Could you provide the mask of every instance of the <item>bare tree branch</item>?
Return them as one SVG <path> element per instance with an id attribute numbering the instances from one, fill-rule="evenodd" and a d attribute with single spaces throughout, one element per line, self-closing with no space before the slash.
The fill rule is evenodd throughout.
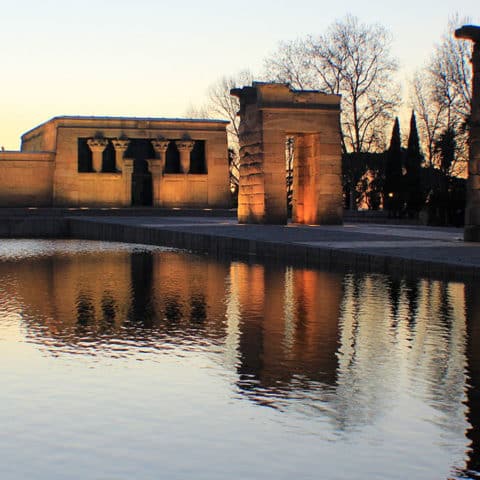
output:
<path id="1" fill-rule="evenodd" d="M 383 26 L 361 24 L 357 18 L 350 15 L 333 23 L 325 34 L 314 37 L 281 43 L 275 53 L 265 61 L 267 79 L 289 83 L 296 88 L 313 88 L 329 93 L 342 95 L 342 126 L 344 151 L 355 152 L 365 152 L 379 149 L 384 145 L 383 136 L 378 134 L 393 117 L 393 113 L 399 102 L 398 89 L 393 80 L 393 76 L 397 69 L 397 64 L 390 54 L 391 36 Z"/>
<path id="2" fill-rule="evenodd" d="M 419 129 L 427 160 L 429 166 L 440 168 L 441 164 L 441 151 L 438 147 L 447 133 L 454 136 L 455 151 L 453 160 L 449 164 L 449 170 L 445 173 L 449 175 L 456 175 L 464 171 L 467 158 L 468 144 L 467 126 L 470 114 L 471 96 L 471 46 L 470 42 L 454 39 L 452 32 L 459 26 L 470 21 L 466 18 L 461 18 L 457 15 L 449 20 L 446 34 L 442 38 L 441 43 L 437 45 L 429 63 L 422 71 L 415 74 L 412 83 L 412 106 L 417 113 L 419 122 Z"/>

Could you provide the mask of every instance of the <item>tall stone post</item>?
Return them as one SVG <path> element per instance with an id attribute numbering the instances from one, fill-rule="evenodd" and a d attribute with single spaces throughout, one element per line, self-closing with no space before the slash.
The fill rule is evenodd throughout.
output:
<path id="1" fill-rule="evenodd" d="M 472 87 L 472 98 L 470 124 L 469 158 L 468 169 L 467 191 L 464 236 L 465 241 L 480 242 L 480 26 L 466 25 L 455 31 L 456 38 L 471 40 L 473 43 L 472 68 L 473 72 Z"/>
<path id="2" fill-rule="evenodd" d="M 122 177 L 124 185 L 123 206 L 130 206 L 132 203 L 132 176 L 134 169 L 134 159 L 123 159 Z"/>
<path id="3" fill-rule="evenodd" d="M 152 140 L 151 143 L 156 154 L 158 160 L 158 164 L 160 169 L 160 174 L 163 174 L 165 168 L 166 158 L 166 154 L 170 141 L 168 140 Z M 152 173 L 153 174 L 152 170 L 150 170 Z"/>
<path id="4" fill-rule="evenodd" d="M 161 196 L 160 198 L 161 190 L 161 185 L 164 168 L 164 163 L 159 159 L 147 159 L 148 168 L 152 176 L 152 188 L 153 206 L 161 206 Z"/>
<path id="5" fill-rule="evenodd" d="M 108 144 L 108 139 L 100 138 L 92 138 L 87 140 L 87 144 L 92 152 L 92 168 L 94 172 L 100 173 L 102 170 L 103 152 Z"/>
<path id="6" fill-rule="evenodd" d="M 151 143 L 156 154 L 156 158 L 147 160 L 150 172 L 152 176 L 152 186 L 153 206 L 161 206 L 161 186 L 162 178 L 165 168 L 166 158 L 166 154 L 170 141 L 168 140 L 152 140 Z"/>
<path id="7" fill-rule="evenodd" d="M 178 149 L 180 153 L 180 162 L 183 174 L 189 173 L 190 167 L 190 153 L 193 149 L 195 142 L 191 140 L 181 140 L 175 142 Z"/>
<path id="8" fill-rule="evenodd" d="M 128 147 L 130 140 L 126 139 L 118 139 L 116 138 L 111 140 L 115 150 L 115 167 L 117 171 L 122 172 L 123 170 L 123 160 L 124 154 Z"/>

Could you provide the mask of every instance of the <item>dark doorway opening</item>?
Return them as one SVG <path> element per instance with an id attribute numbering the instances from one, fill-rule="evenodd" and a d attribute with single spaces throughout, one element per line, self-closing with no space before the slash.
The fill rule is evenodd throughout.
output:
<path id="1" fill-rule="evenodd" d="M 128 148 L 123 157 L 134 159 L 134 167 L 132 177 L 132 206 L 152 206 L 153 202 L 152 187 L 152 176 L 148 169 L 148 164 L 146 160 L 155 158 L 155 153 L 150 140 L 146 139 L 131 139 Z"/>
<path id="2" fill-rule="evenodd" d="M 166 153 L 165 173 L 181 173 L 180 158 L 180 154 L 177 147 L 175 142 L 171 141 L 168 146 Z"/>
<path id="3" fill-rule="evenodd" d="M 92 161 L 92 153 L 88 144 L 88 138 L 78 138 L 77 144 L 78 146 L 78 158 L 77 171 L 80 173 L 89 173 L 93 172 Z M 101 172 L 116 172 L 115 159 L 115 150 L 110 140 L 102 154 L 102 167 Z"/>
<path id="4" fill-rule="evenodd" d="M 201 141 L 195 141 L 194 147 L 190 154 L 190 174 L 206 174 L 207 172 L 205 154 L 205 141 L 199 140 Z"/>

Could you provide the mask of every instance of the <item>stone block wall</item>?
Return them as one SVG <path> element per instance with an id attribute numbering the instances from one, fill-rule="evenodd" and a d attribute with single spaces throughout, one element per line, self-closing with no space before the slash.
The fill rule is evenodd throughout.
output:
<path id="1" fill-rule="evenodd" d="M 169 208 L 181 207 L 200 208 L 209 206 L 208 191 L 208 182 L 207 175 L 172 174 L 162 175 L 159 179 L 159 185 L 157 190 L 159 194 L 157 198 L 154 197 L 154 203 L 156 206 Z"/>
<path id="2" fill-rule="evenodd" d="M 241 222 L 256 223 L 268 223 L 266 216 L 265 179 L 263 168 L 263 131 L 262 116 L 257 110 L 254 105 L 246 105 L 242 113 L 243 114 L 239 129 L 240 151 L 240 178 L 238 202 L 238 217 Z"/>
<path id="3" fill-rule="evenodd" d="M 75 202 L 76 205 L 92 207 L 127 207 L 131 205 L 131 172 L 124 172 L 122 173 L 105 173 L 101 174 L 95 173 L 84 173 L 78 174 L 78 178 Z"/>
<path id="4" fill-rule="evenodd" d="M 48 206 L 52 205 L 53 191 L 54 155 L 51 153 L 42 153 L 0 152 L 0 207 L 15 206 L 35 207 L 44 206 Z"/>

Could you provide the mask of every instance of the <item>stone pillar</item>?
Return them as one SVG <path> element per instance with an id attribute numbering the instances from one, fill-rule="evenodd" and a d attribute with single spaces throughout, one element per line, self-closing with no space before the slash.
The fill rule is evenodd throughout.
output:
<path id="1" fill-rule="evenodd" d="M 263 129 L 262 133 L 263 141 L 263 163 L 262 170 L 264 177 L 264 199 L 265 205 L 264 222 L 270 224 L 287 224 L 288 218 L 286 181 L 286 132 L 278 128 L 273 121 L 270 126 L 270 119 L 263 113 L 262 118 Z"/>
<path id="2" fill-rule="evenodd" d="M 158 164 L 160 165 L 160 174 L 163 174 L 165 167 L 166 158 L 166 154 L 170 141 L 168 140 L 152 140 L 151 142 L 155 152 L 158 160 L 159 160 Z M 150 168 L 150 170 L 153 175 L 153 172 Z"/>
<path id="3" fill-rule="evenodd" d="M 455 31 L 456 38 L 471 40 L 473 43 L 472 67 L 473 72 L 472 87 L 472 98 L 470 122 L 470 132 L 469 155 L 466 204 L 464 237 L 465 241 L 480 241 L 480 26 L 467 25 Z"/>
<path id="4" fill-rule="evenodd" d="M 87 144 L 92 152 L 92 167 L 93 171 L 99 173 L 102 171 L 103 153 L 108 144 L 108 139 L 100 138 L 92 138 L 87 140 Z"/>
<path id="5" fill-rule="evenodd" d="M 296 223 L 320 225 L 325 224 L 336 224 L 342 222 L 342 190 L 340 165 L 341 159 L 341 149 L 340 144 L 328 145 L 322 143 L 320 134 L 301 134 L 296 137 L 296 151 L 294 165 L 294 181 L 292 221 Z"/>
<path id="6" fill-rule="evenodd" d="M 180 153 L 180 162 L 183 174 L 189 173 L 190 167 L 190 153 L 193 149 L 195 142 L 191 140 L 181 140 L 175 142 L 178 149 Z"/>
<path id="7" fill-rule="evenodd" d="M 161 189 L 161 184 L 164 168 L 164 161 L 159 158 L 154 159 L 147 159 L 148 167 L 150 172 L 152 176 L 152 188 L 153 206 L 161 206 L 161 199 L 160 195 Z"/>
<path id="8" fill-rule="evenodd" d="M 111 141 L 115 149 L 115 167 L 117 171 L 122 172 L 123 170 L 123 158 L 124 154 L 128 147 L 130 140 L 126 139 L 116 139 L 116 138 Z"/>
<path id="9" fill-rule="evenodd" d="M 134 168 L 134 159 L 128 159 L 123 159 L 123 164 L 122 175 L 124 186 L 123 202 L 123 206 L 128 207 L 126 206 L 131 206 L 132 202 L 132 176 Z"/>
<path id="10" fill-rule="evenodd" d="M 343 224 L 343 199 L 342 176 L 341 158 L 342 154 L 341 149 L 341 141 L 339 131 L 330 132 L 330 143 L 320 135 L 316 134 L 312 135 L 312 153 L 311 162 L 314 167 L 313 177 L 311 187 L 314 191 L 312 196 L 315 202 L 310 210 L 307 210 L 307 216 L 304 223 L 309 223 L 318 225 L 335 224 Z"/>
<path id="11" fill-rule="evenodd" d="M 238 210 L 238 219 L 239 223 L 265 223 L 265 181 L 262 169 L 263 157 L 263 147 L 261 127 L 261 116 L 255 112 L 251 106 L 247 105 L 245 107 L 245 114 L 241 111 L 241 117 L 239 129 L 240 154 L 239 177 Z M 248 118 L 246 113 L 247 109 L 249 111 Z"/>

